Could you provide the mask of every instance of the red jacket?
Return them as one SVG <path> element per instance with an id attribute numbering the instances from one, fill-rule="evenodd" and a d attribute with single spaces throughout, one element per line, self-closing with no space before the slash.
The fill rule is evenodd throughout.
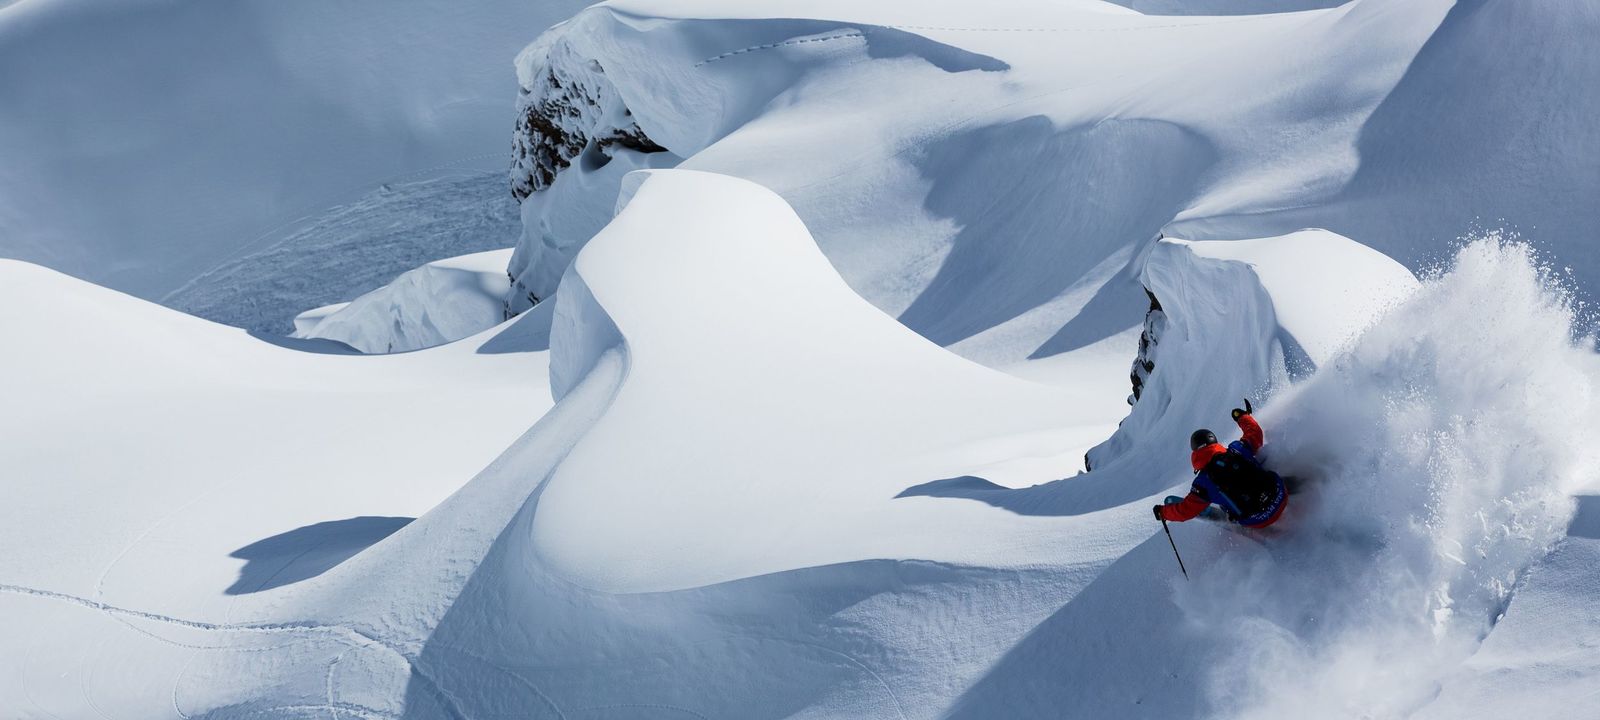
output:
<path id="1" fill-rule="evenodd" d="M 1197 517 L 1211 504 L 1209 499 L 1197 489 L 1193 489 L 1181 502 L 1163 506 L 1161 511 L 1164 519 L 1174 522 L 1183 522 Z M 1259 452 L 1264 443 L 1264 433 L 1259 425 L 1250 414 L 1242 414 L 1236 421 L 1242 432 L 1241 441 L 1253 452 Z M 1226 451 L 1225 447 L 1218 442 L 1194 450 L 1190 457 L 1193 470 L 1197 473 L 1215 456 Z M 1278 519 L 1275 514 L 1270 520 L 1254 527 L 1263 527 Z"/>

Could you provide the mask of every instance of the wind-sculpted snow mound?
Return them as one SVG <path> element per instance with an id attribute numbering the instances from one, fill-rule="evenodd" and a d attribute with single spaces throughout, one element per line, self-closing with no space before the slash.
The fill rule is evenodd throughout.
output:
<path id="1" fill-rule="evenodd" d="M 504 299 L 508 282 L 505 269 L 512 250 L 495 250 L 439 260 L 401 274 L 390 283 L 340 306 L 317 308 L 297 315 L 295 338 L 321 338 L 341 342 L 365 353 L 403 352 L 440 345 L 473 335 L 508 319 Z"/>
<path id="2" fill-rule="evenodd" d="M 907 487 L 981 468 L 1009 480 L 1042 480 L 1073 455 L 1084 429 L 1062 424 L 1071 393 L 1022 381 L 964 360 L 920 338 L 849 291 L 780 197 L 750 182 L 707 173 L 665 169 L 631 175 L 619 216 L 578 255 L 553 299 L 550 375 L 557 406 L 489 468 L 439 507 L 300 595 L 302 609 L 322 625 L 358 627 L 405 649 L 414 672 L 403 689 L 407 711 L 481 717 L 513 712 L 526 717 L 930 717 L 1042 616 L 1147 533 L 1130 523 L 1131 507 L 1083 518 L 1020 517 L 984 504 L 903 494 Z M 341 663 L 339 697 L 400 697 L 393 682 L 346 671 L 354 655 Z M 1058 541 L 1071 531 L 1096 540 L 1064 558 Z M 927 647 L 943 622 L 967 628 Z"/>
<path id="3" fill-rule="evenodd" d="M 1246 17 L 1151 18 L 1107 3 L 1018 1 L 997 4 L 713 2 L 684 5 L 652 0 L 619 0 L 596 5 L 539 38 L 519 59 L 523 108 L 539 110 L 545 120 L 522 123 L 516 145 L 535 149 L 513 167 L 513 184 L 532 193 L 523 201 L 524 234 L 513 262 L 513 310 L 552 292 L 569 260 L 606 223 L 623 171 L 666 163 L 749 179 L 779 193 L 806 223 L 816 242 L 853 290 L 918 333 L 970 359 L 1030 377 L 1072 384 L 1076 373 L 1051 359 L 1116 337 L 1136 325 L 1145 300 L 1132 265 L 1162 229 L 1181 220 L 1185 237 L 1238 238 L 1283 234 L 1239 218 L 1321 203 L 1363 166 L 1355 148 L 1367 116 L 1383 101 L 1447 10 L 1451 0 L 1394 3 L 1354 2 L 1339 8 Z M 642 154 L 603 140 L 631 127 L 669 152 Z M 1119 412 L 1115 394 L 1101 411 Z M 1298 9 L 1325 3 L 1274 3 Z"/>
<path id="4" fill-rule="evenodd" d="M 959 533 L 927 534 L 928 512 L 999 535 L 1035 533 L 1034 523 L 1014 523 L 1004 513 L 976 504 L 896 499 L 906 488 L 1008 457 L 992 438 L 1032 434 L 1030 453 L 1057 457 L 1078 447 L 1067 409 L 1072 393 L 1021 381 L 950 354 L 895 322 L 848 289 L 781 197 L 751 182 L 708 173 L 666 169 L 629 176 L 640 183 L 620 214 L 580 255 L 560 286 L 552 328 L 551 389 L 561 398 L 613 347 L 626 347 L 626 379 L 612 406 L 551 478 L 533 525 L 534 548 L 554 571 L 590 587 L 633 591 L 671 589 L 783 570 L 870 558 L 901 557 L 1007 564 L 1026 561 L 1028 553 L 965 542 Z M 1050 478 L 1041 466 L 1033 481 Z"/>
<path id="5" fill-rule="evenodd" d="M 1259 544 L 1219 535 L 1220 555 L 1178 588 L 1177 601 L 1197 627 L 1225 627 L 1238 641 L 1229 661 L 1216 668 L 1217 704 L 1242 717 L 1400 717 L 1431 701 L 1443 680 L 1471 653 L 1501 615 L 1521 574 L 1562 537 L 1573 508 L 1568 492 L 1596 472 L 1594 359 L 1574 342 L 1574 316 L 1565 296 L 1525 247 L 1485 238 L 1460 250 L 1451 269 L 1426 281 L 1418 293 L 1365 333 L 1351 349 L 1261 415 L 1269 434 L 1268 462 L 1281 472 L 1307 478 L 1311 489 L 1293 500 L 1284 521 Z"/>

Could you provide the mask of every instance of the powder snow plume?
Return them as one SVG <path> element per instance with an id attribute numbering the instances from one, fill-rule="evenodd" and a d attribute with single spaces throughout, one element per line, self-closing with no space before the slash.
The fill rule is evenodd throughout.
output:
<path id="1" fill-rule="evenodd" d="M 1569 491 L 1596 476 L 1594 437 L 1596 360 L 1577 337 L 1570 298 L 1525 245 L 1489 236 L 1466 244 L 1454 260 L 1308 381 L 1279 397 L 1261 418 L 1268 431 L 1268 462 L 1281 472 L 1311 480 L 1264 544 L 1224 535 L 1214 566 L 1178 588 L 1177 601 L 1199 633 L 1226 630 L 1234 643 L 1210 684 L 1214 713 L 1227 717 L 1391 718 L 1409 715 L 1436 695 L 1440 681 L 1474 651 L 1504 610 L 1522 573 L 1562 537 L 1573 510 Z"/>

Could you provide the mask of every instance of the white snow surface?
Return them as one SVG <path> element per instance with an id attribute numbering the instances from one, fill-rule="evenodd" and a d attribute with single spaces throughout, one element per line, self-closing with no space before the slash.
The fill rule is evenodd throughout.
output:
<path id="1" fill-rule="evenodd" d="M 885 557 L 1007 567 L 1043 563 L 1056 552 L 1046 519 L 1023 520 L 979 504 L 896 498 L 903 490 L 927 480 L 961 475 L 1020 455 L 1075 458 L 1072 393 L 1018 380 L 952 355 L 906 329 L 850 291 L 828 264 L 797 217 L 780 198 L 749 181 L 679 170 L 646 180 L 617 218 L 588 246 L 565 280 L 556 309 L 551 380 L 559 394 L 608 351 L 623 352 L 626 378 L 603 416 L 547 483 L 533 525 L 533 549 L 555 569 L 576 584 L 618 593 L 672 590 L 806 567 Z M 1052 478 L 1040 472 L 1007 474 L 1010 482 L 1037 482 Z M 718 438 L 717 448 L 697 447 L 708 433 Z M 654 229 L 673 227 L 671 242 Z M 930 520 L 947 532 L 927 533 Z M 974 544 L 968 533 L 993 540 Z M 710 502 L 682 502 L 693 495 Z"/>
<path id="2" fill-rule="evenodd" d="M 986 364 L 1040 377 L 1044 370 L 1021 367 L 1108 339 L 1135 326 L 1144 295 L 1135 286 L 1137 256 L 1159 233 L 1199 240 L 1269 237 L 1317 226 L 1351 237 L 1420 271 L 1447 260 L 1456 237 L 1502 226 L 1519 230 L 1558 266 L 1572 268 L 1582 298 L 1600 281 L 1600 265 L 1581 239 L 1599 222 L 1600 174 L 1576 159 L 1600 154 L 1600 127 L 1587 120 L 1600 110 L 1600 60 L 1589 41 L 1600 28 L 1593 3 L 1563 0 L 1538 6 L 1501 0 L 1390 2 L 1274 3 L 1277 15 L 1145 16 L 1103 2 L 903 5 L 893 3 L 712 2 L 686 6 L 645 0 L 616 0 L 592 7 L 537 39 L 517 60 L 524 86 L 545 67 L 582 68 L 573 58 L 592 58 L 641 129 L 687 167 L 746 177 L 773 189 L 791 203 L 853 289 L 927 338 Z M 520 288 L 546 297 L 577 249 L 604 224 L 618 180 L 570 170 L 523 203 L 524 231 L 512 273 Z M 1487 59 L 1483 47 L 1494 47 L 1505 59 Z"/>
<path id="3" fill-rule="evenodd" d="M 481 332 L 507 319 L 504 299 L 509 282 L 505 270 L 513 251 L 506 249 L 478 253 L 432 262 L 403 274 L 390 283 L 345 304 L 317 308 L 298 315 L 294 320 L 297 330 L 291 337 L 327 339 L 340 342 L 366 353 L 402 352 L 441 345 Z"/>
<path id="4" fill-rule="evenodd" d="M 1 119 L 0 184 L 0 234 L 38 259 L 150 297 L 198 276 L 180 295 L 218 308 L 258 301 L 282 322 L 299 309 L 311 338 L 284 338 L 211 323 L 21 261 L 0 259 L 0 716 L 30 718 L 1397 718 L 1587 717 L 1598 660 L 1600 359 L 1582 301 L 1593 293 L 1597 131 L 1596 8 L 1582 0 L 1282 3 L 1276 15 L 1156 16 L 1093 0 L 968 3 L 611 0 L 541 35 L 515 62 L 523 86 L 557 57 L 561 75 L 605 96 L 570 127 L 637 127 L 668 152 L 585 153 L 522 205 L 518 248 L 427 264 L 480 239 L 476 194 L 429 183 L 371 191 L 392 175 L 477 157 L 504 163 L 514 101 L 489 64 L 577 7 L 153 3 L 27 0 L 0 7 L 0 52 L 51 70 L 0 76 Z M 1149 508 L 1190 484 L 1185 438 L 1198 425 L 1229 435 L 1228 408 L 1254 398 L 1269 467 L 1307 482 L 1274 528 L 1253 534 L 1198 521 L 1170 527 L 1187 579 Z M 1128 368 L 1150 299 L 1162 303 L 1161 339 L 1140 400 L 1128 408 Z M 358 197 L 294 231 L 216 248 L 202 238 L 238 237 Z M 1251 0 L 1133 3 L 1148 12 L 1259 10 Z M 423 237 L 441 239 L 439 255 L 389 257 Z M 1453 243 L 1475 221 L 1512 228 Z M 351 301 L 397 267 L 418 268 Z M 241 107 L 214 123 L 193 108 Z"/>
<path id="5" fill-rule="evenodd" d="M 1501 612 L 1523 637 L 1568 614 L 1590 526 L 1563 545 L 1575 494 L 1598 491 L 1591 437 L 1597 360 L 1572 342 L 1572 312 L 1524 247 L 1485 240 L 1466 247 L 1450 270 L 1426 280 L 1301 383 L 1275 385 L 1260 413 L 1275 466 L 1315 481 L 1272 535 L 1256 542 L 1210 524 L 1173 527 L 1193 579 L 1183 582 L 1147 508 L 1188 481 L 1180 445 L 1154 477 L 1106 470 L 1057 480 L 1088 438 L 1111 432 L 1075 419 L 1073 389 L 1024 381 L 965 360 L 914 334 L 850 291 L 780 197 L 744 179 L 671 169 L 632 176 L 620 215 L 580 253 L 552 302 L 475 339 L 391 357 L 350 357 L 280 347 L 19 263 L 6 263 L 6 334 L 33 352 L 6 358 L 5 376 L 35 379 L 12 393 L 6 465 L 24 479 L 0 523 L 6 542 L 39 550 L 7 555 L 0 571 L 4 695 L 22 715 L 76 716 L 113 706 L 135 716 L 211 716 L 544 717 L 1056 717 L 1065 707 L 1085 716 L 1389 716 L 1446 711 L 1490 672 L 1502 694 L 1524 692 L 1492 642 Z M 1160 243 L 1176 262 L 1268 277 L 1276 239 L 1237 259 L 1201 258 L 1189 243 Z M 1216 324 L 1213 340 L 1264 367 L 1275 350 L 1239 322 Z M 1200 282 L 1164 305 L 1174 318 L 1241 295 L 1232 284 Z M 1527 662 L 1537 691 L 1584 692 L 1543 668 L 1590 668 L 1582 651 Z M 1208 396 L 1173 394 L 1169 414 L 1216 417 L 1222 412 Z M 1383 264 L 1326 236 L 1310 242 L 1356 269 Z M 1249 644 L 1217 642 L 1227 627 L 1249 634 Z M 1279 304 L 1260 282 L 1259 318 Z M 62 452 L 92 437 L 97 453 Z M 27 303 L 40 292 L 72 302 Z"/>
<path id="6" fill-rule="evenodd" d="M 1396 3 L 1356 2 L 1334 9 L 1240 17 L 1156 17 L 1097 2 L 919 6 L 914 13 L 898 4 L 745 2 L 684 6 L 640 0 L 618 0 L 594 6 L 540 37 L 517 60 L 524 87 L 547 66 L 582 67 L 570 58 L 592 58 L 640 128 L 687 167 L 745 177 L 775 190 L 795 207 L 830 260 L 857 292 L 925 337 L 993 367 L 1043 360 L 1102 341 L 1135 326 L 1145 299 L 1135 284 L 1137 255 L 1170 223 L 1195 230 L 1172 233 L 1204 240 L 1276 236 L 1304 227 L 1247 220 L 1324 202 L 1364 167 L 1357 147 L 1367 118 L 1384 102 L 1451 7 L 1449 0 Z M 524 233 L 512 274 L 537 297 L 547 295 L 577 248 L 605 222 L 591 194 L 616 188 L 615 179 L 577 192 L 562 173 L 547 193 L 524 200 Z"/>
<path id="7" fill-rule="evenodd" d="M 1351 240 L 1324 230 L 1306 230 L 1275 238 L 1184 243 L 1196 256 L 1247 263 L 1271 301 L 1275 322 L 1286 335 L 1277 339 L 1297 346 L 1304 360 L 1315 366 L 1326 362 L 1392 305 L 1408 296 L 1416 287 L 1416 278 L 1398 262 Z"/>

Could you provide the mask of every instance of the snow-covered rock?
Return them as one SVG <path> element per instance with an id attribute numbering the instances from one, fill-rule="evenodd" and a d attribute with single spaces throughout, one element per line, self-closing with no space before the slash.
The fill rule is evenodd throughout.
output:
<path id="1" fill-rule="evenodd" d="M 622 176 L 636 168 L 673 166 L 682 159 L 655 141 L 640 126 L 613 78 L 603 66 L 613 58 L 596 59 L 589 44 L 583 41 L 589 24 L 581 14 L 572 30 L 562 26 L 547 32 L 520 54 L 516 61 L 520 86 L 510 174 L 512 193 L 521 204 L 522 238 L 508 268 L 513 283 L 505 299 L 510 312 L 520 312 L 552 294 L 577 249 L 611 219 Z"/>
<path id="2" fill-rule="evenodd" d="M 611 161 L 616 154 L 625 150 L 641 153 L 663 152 L 667 149 L 653 142 L 638 125 L 598 61 L 576 57 L 573 48 L 563 43 L 551 43 L 548 47 L 532 46 L 517 60 L 522 75 L 516 131 L 513 136 L 512 193 L 519 201 L 550 186 L 558 174 L 586 153 L 590 154 L 581 160 L 595 169 Z"/>
<path id="3" fill-rule="evenodd" d="M 336 340 L 366 353 L 402 352 L 440 345 L 474 335 L 508 319 L 504 298 L 508 283 L 505 268 L 512 251 L 506 248 L 432 262 L 403 274 L 390 283 L 345 304 L 314 309 L 296 316 L 294 337 Z"/>
<path id="4" fill-rule="evenodd" d="M 1146 314 L 1139 338 L 1138 352 L 1130 369 L 1130 382 L 1133 388 L 1128 401 L 1129 406 L 1135 404 L 1141 395 L 1144 386 L 1155 368 L 1155 362 L 1161 338 L 1166 329 L 1166 315 L 1157 298 L 1147 288 L 1146 292 L 1150 299 L 1150 307 Z"/>

